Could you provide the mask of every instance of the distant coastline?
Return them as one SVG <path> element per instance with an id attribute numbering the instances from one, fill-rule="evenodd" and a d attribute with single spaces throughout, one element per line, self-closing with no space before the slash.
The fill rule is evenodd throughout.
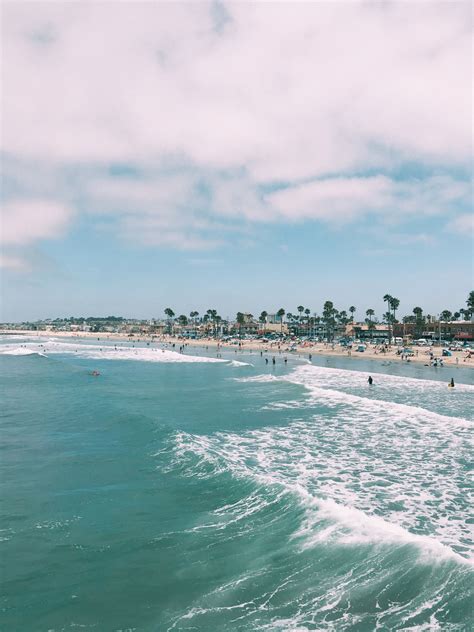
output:
<path id="1" fill-rule="evenodd" d="M 184 340 L 180 337 L 168 335 L 153 335 L 94 332 L 66 332 L 51 330 L 14 330 L 2 329 L 0 335 L 14 337 L 21 336 L 36 337 L 40 338 L 47 337 L 100 340 L 113 340 L 125 342 L 141 342 L 158 344 L 181 345 L 217 350 L 218 348 L 243 352 L 258 351 L 270 355 L 289 354 L 322 356 L 346 358 L 356 361 L 361 359 L 400 363 L 405 361 L 397 353 L 397 347 L 391 346 L 385 351 L 378 345 L 372 346 L 368 344 L 364 352 L 359 352 L 342 347 L 336 343 L 315 342 L 306 342 L 295 345 L 291 348 L 287 342 L 274 341 L 266 343 L 256 340 L 242 340 L 237 343 L 221 342 L 213 338 L 201 338 L 197 340 Z M 451 351 L 451 356 L 443 357 L 443 365 L 448 366 L 455 366 L 461 368 L 474 368 L 474 353 L 469 358 L 467 350 Z M 427 365 L 430 360 L 429 347 L 419 347 L 413 346 L 414 355 L 408 358 L 410 362 Z M 440 346 L 432 348 L 434 356 L 439 358 L 441 354 Z"/>

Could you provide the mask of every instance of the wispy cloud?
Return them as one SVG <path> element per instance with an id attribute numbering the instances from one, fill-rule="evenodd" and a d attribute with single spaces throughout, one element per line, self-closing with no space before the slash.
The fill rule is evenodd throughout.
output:
<path id="1" fill-rule="evenodd" d="M 472 212 L 467 214 L 462 214 L 455 218 L 447 224 L 448 231 L 466 236 L 468 238 L 472 239 L 474 236 L 474 215 Z"/>
<path id="2" fill-rule="evenodd" d="M 399 221 L 408 218 L 447 213 L 457 204 L 467 204 L 470 198 L 471 188 L 469 182 L 447 177 L 429 177 L 421 179 L 396 180 L 384 175 L 367 177 L 337 177 L 324 179 L 289 187 L 271 194 L 268 198 L 271 206 L 280 216 L 291 220 L 318 219 L 336 223 L 346 223 L 370 214 L 381 216 L 392 221 Z"/>
<path id="3" fill-rule="evenodd" d="M 0 267 L 26 271 L 31 267 L 28 261 L 28 248 L 37 241 L 57 238 L 64 235 L 72 220 L 74 212 L 70 207 L 54 200 L 36 199 L 17 199 L 9 201 L 1 206 L 1 219 L 0 242 L 3 251 L 3 255 L 0 261 Z"/>
<path id="4" fill-rule="evenodd" d="M 24 257 L 12 255 L 4 254 L 0 254 L 0 267 L 17 271 L 25 272 L 30 270 L 30 267 Z"/>
<path id="5" fill-rule="evenodd" d="M 21 199 L 10 201 L 2 206 L 2 221 L 1 242 L 6 245 L 26 245 L 41 239 L 56 238 L 64 233 L 72 218 L 73 212 L 69 207 L 55 201 L 32 199 Z"/>

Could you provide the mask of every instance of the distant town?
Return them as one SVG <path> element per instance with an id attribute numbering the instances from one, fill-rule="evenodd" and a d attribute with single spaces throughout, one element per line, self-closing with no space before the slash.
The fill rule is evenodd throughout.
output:
<path id="1" fill-rule="evenodd" d="M 262 311 L 258 316 L 244 312 L 238 312 L 234 318 L 223 318 L 212 308 L 201 314 L 197 311 L 177 315 L 171 307 L 165 308 L 162 318 L 141 319 L 127 318 L 120 316 L 100 316 L 59 318 L 0 324 L 0 328 L 5 332 L 34 331 L 106 333 L 125 334 L 131 336 L 154 336 L 171 335 L 189 339 L 210 338 L 223 338 L 227 336 L 276 338 L 293 337 L 322 341 L 349 338 L 364 340 L 391 342 L 392 338 L 417 340 L 421 338 L 434 341 L 449 341 L 470 342 L 474 341 L 474 290 L 469 294 L 465 307 L 452 311 L 445 309 L 439 315 L 425 314 L 421 307 L 414 307 L 409 314 L 397 318 L 400 301 L 388 294 L 383 297 L 388 309 L 379 319 L 371 307 L 362 311 L 351 305 L 347 310 L 338 310 L 331 301 L 325 301 L 321 314 L 313 313 L 308 306 L 298 305 L 293 313 L 282 308 L 274 312 Z"/>

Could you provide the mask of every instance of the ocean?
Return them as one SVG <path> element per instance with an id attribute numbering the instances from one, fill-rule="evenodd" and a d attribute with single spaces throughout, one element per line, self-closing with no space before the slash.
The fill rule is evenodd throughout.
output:
<path id="1" fill-rule="evenodd" d="M 463 367 L 437 368 L 345 358 L 308 358 L 276 354 L 276 364 L 265 364 L 265 355 L 225 350 L 219 359 L 213 349 L 187 347 L 184 354 L 155 344 L 7 337 L 0 340 L 1 428 L 0 482 L 2 506 L 0 532 L 2 591 L 0 629 L 9 632 L 70 630 L 172 632 L 280 631 L 473 630 L 474 544 L 472 502 L 472 447 L 473 373 Z M 446 386 L 454 376 L 455 390 Z"/>

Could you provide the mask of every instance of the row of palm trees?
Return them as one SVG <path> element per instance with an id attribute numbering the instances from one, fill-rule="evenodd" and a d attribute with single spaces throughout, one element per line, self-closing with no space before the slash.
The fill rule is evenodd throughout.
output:
<path id="1" fill-rule="evenodd" d="M 218 314 L 216 309 L 208 309 L 201 319 L 198 319 L 200 315 L 198 311 L 194 310 L 190 312 L 189 316 L 182 314 L 175 318 L 175 313 L 172 308 L 168 307 L 164 310 L 164 312 L 167 319 L 168 332 L 172 334 L 174 322 L 178 322 L 182 327 L 191 324 L 195 327 L 200 323 L 206 324 L 211 323 L 213 335 L 216 336 L 221 322 L 223 321 L 222 317 Z"/>
<path id="2" fill-rule="evenodd" d="M 324 303 L 323 316 L 311 315 L 311 309 L 300 304 L 296 309 L 297 315 L 280 308 L 275 314 L 280 324 L 282 334 L 286 315 L 286 323 L 294 326 L 302 324 L 309 328 L 313 325 L 324 323 L 327 329 L 333 332 L 337 325 L 346 325 L 350 322 L 354 322 L 355 306 L 350 306 L 348 310 L 351 314 L 350 318 L 345 310 L 337 311 L 331 301 Z M 211 324 L 213 335 L 216 335 L 223 320 L 215 309 L 208 309 L 201 319 L 199 312 L 195 310 L 190 312 L 189 317 L 183 314 L 177 316 L 172 308 L 168 307 L 164 311 L 167 320 L 168 332 L 173 333 L 175 322 L 184 327 L 191 324 L 195 327 L 199 324 Z M 247 323 L 253 321 L 254 317 L 251 313 L 245 313 L 238 311 L 235 321 L 240 330 Z M 263 310 L 258 318 L 264 332 L 268 319 L 268 312 Z M 366 313 L 371 324 L 375 327 L 375 323 L 371 320 L 375 313 L 373 309 L 369 309 Z"/>
<path id="3" fill-rule="evenodd" d="M 283 308 L 277 310 L 276 317 L 280 324 L 282 334 L 285 320 L 290 327 L 303 325 L 308 329 L 313 325 L 323 323 L 329 340 L 332 338 L 336 327 L 354 323 L 354 319 L 357 309 L 353 304 L 346 310 L 337 310 L 332 301 L 326 301 L 323 306 L 322 315 L 311 314 L 310 308 L 299 304 L 296 309 L 296 313 L 288 312 Z M 224 321 L 215 308 L 210 308 L 201 317 L 198 311 L 194 310 L 190 312 L 189 316 L 182 314 L 177 317 L 172 308 L 168 307 L 164 311 L 167 321 L 169 334 L 173 332 L 173 327 L 176 321 L 182 326 L 204 324 L 209 325 L 215 337 Z M 381 322 L 386 323 L 389 329 L 389 337 L 391 337 L 394 323 L 398 323 L 397 314 L 401 300 L 389 294 L 385 294 L 382 299 L 387 305 L 387 310 L 382 316 Z M 460 318 L 467 319 L 474 314 L 474 291 L 470 291 L 466 302 L 467 308 L 461 308 L 453 312 L 447 309 L 442 311 L 439 317 L 441 321 L 452 321 Z M 402 320 L 405 323 L 414 323 L 420 330 L 426 322 L 430 322 L 434 319 L 430 314 L 424 315 L 421 307 L 416 306 L 409 315 L 404 316 Z M 375 317 L 375 311 L 372 307 L 365 311 L 365 322 L 369 330 L 373 330 L 379 321 Z M 254 315 L 238 311 L 235 321 L 240 329 L 248 322 L 254 321 Z M 269 313 L 264 310 L 259 315 L 258 320 L 264 331 L 268 320 Z"/>

